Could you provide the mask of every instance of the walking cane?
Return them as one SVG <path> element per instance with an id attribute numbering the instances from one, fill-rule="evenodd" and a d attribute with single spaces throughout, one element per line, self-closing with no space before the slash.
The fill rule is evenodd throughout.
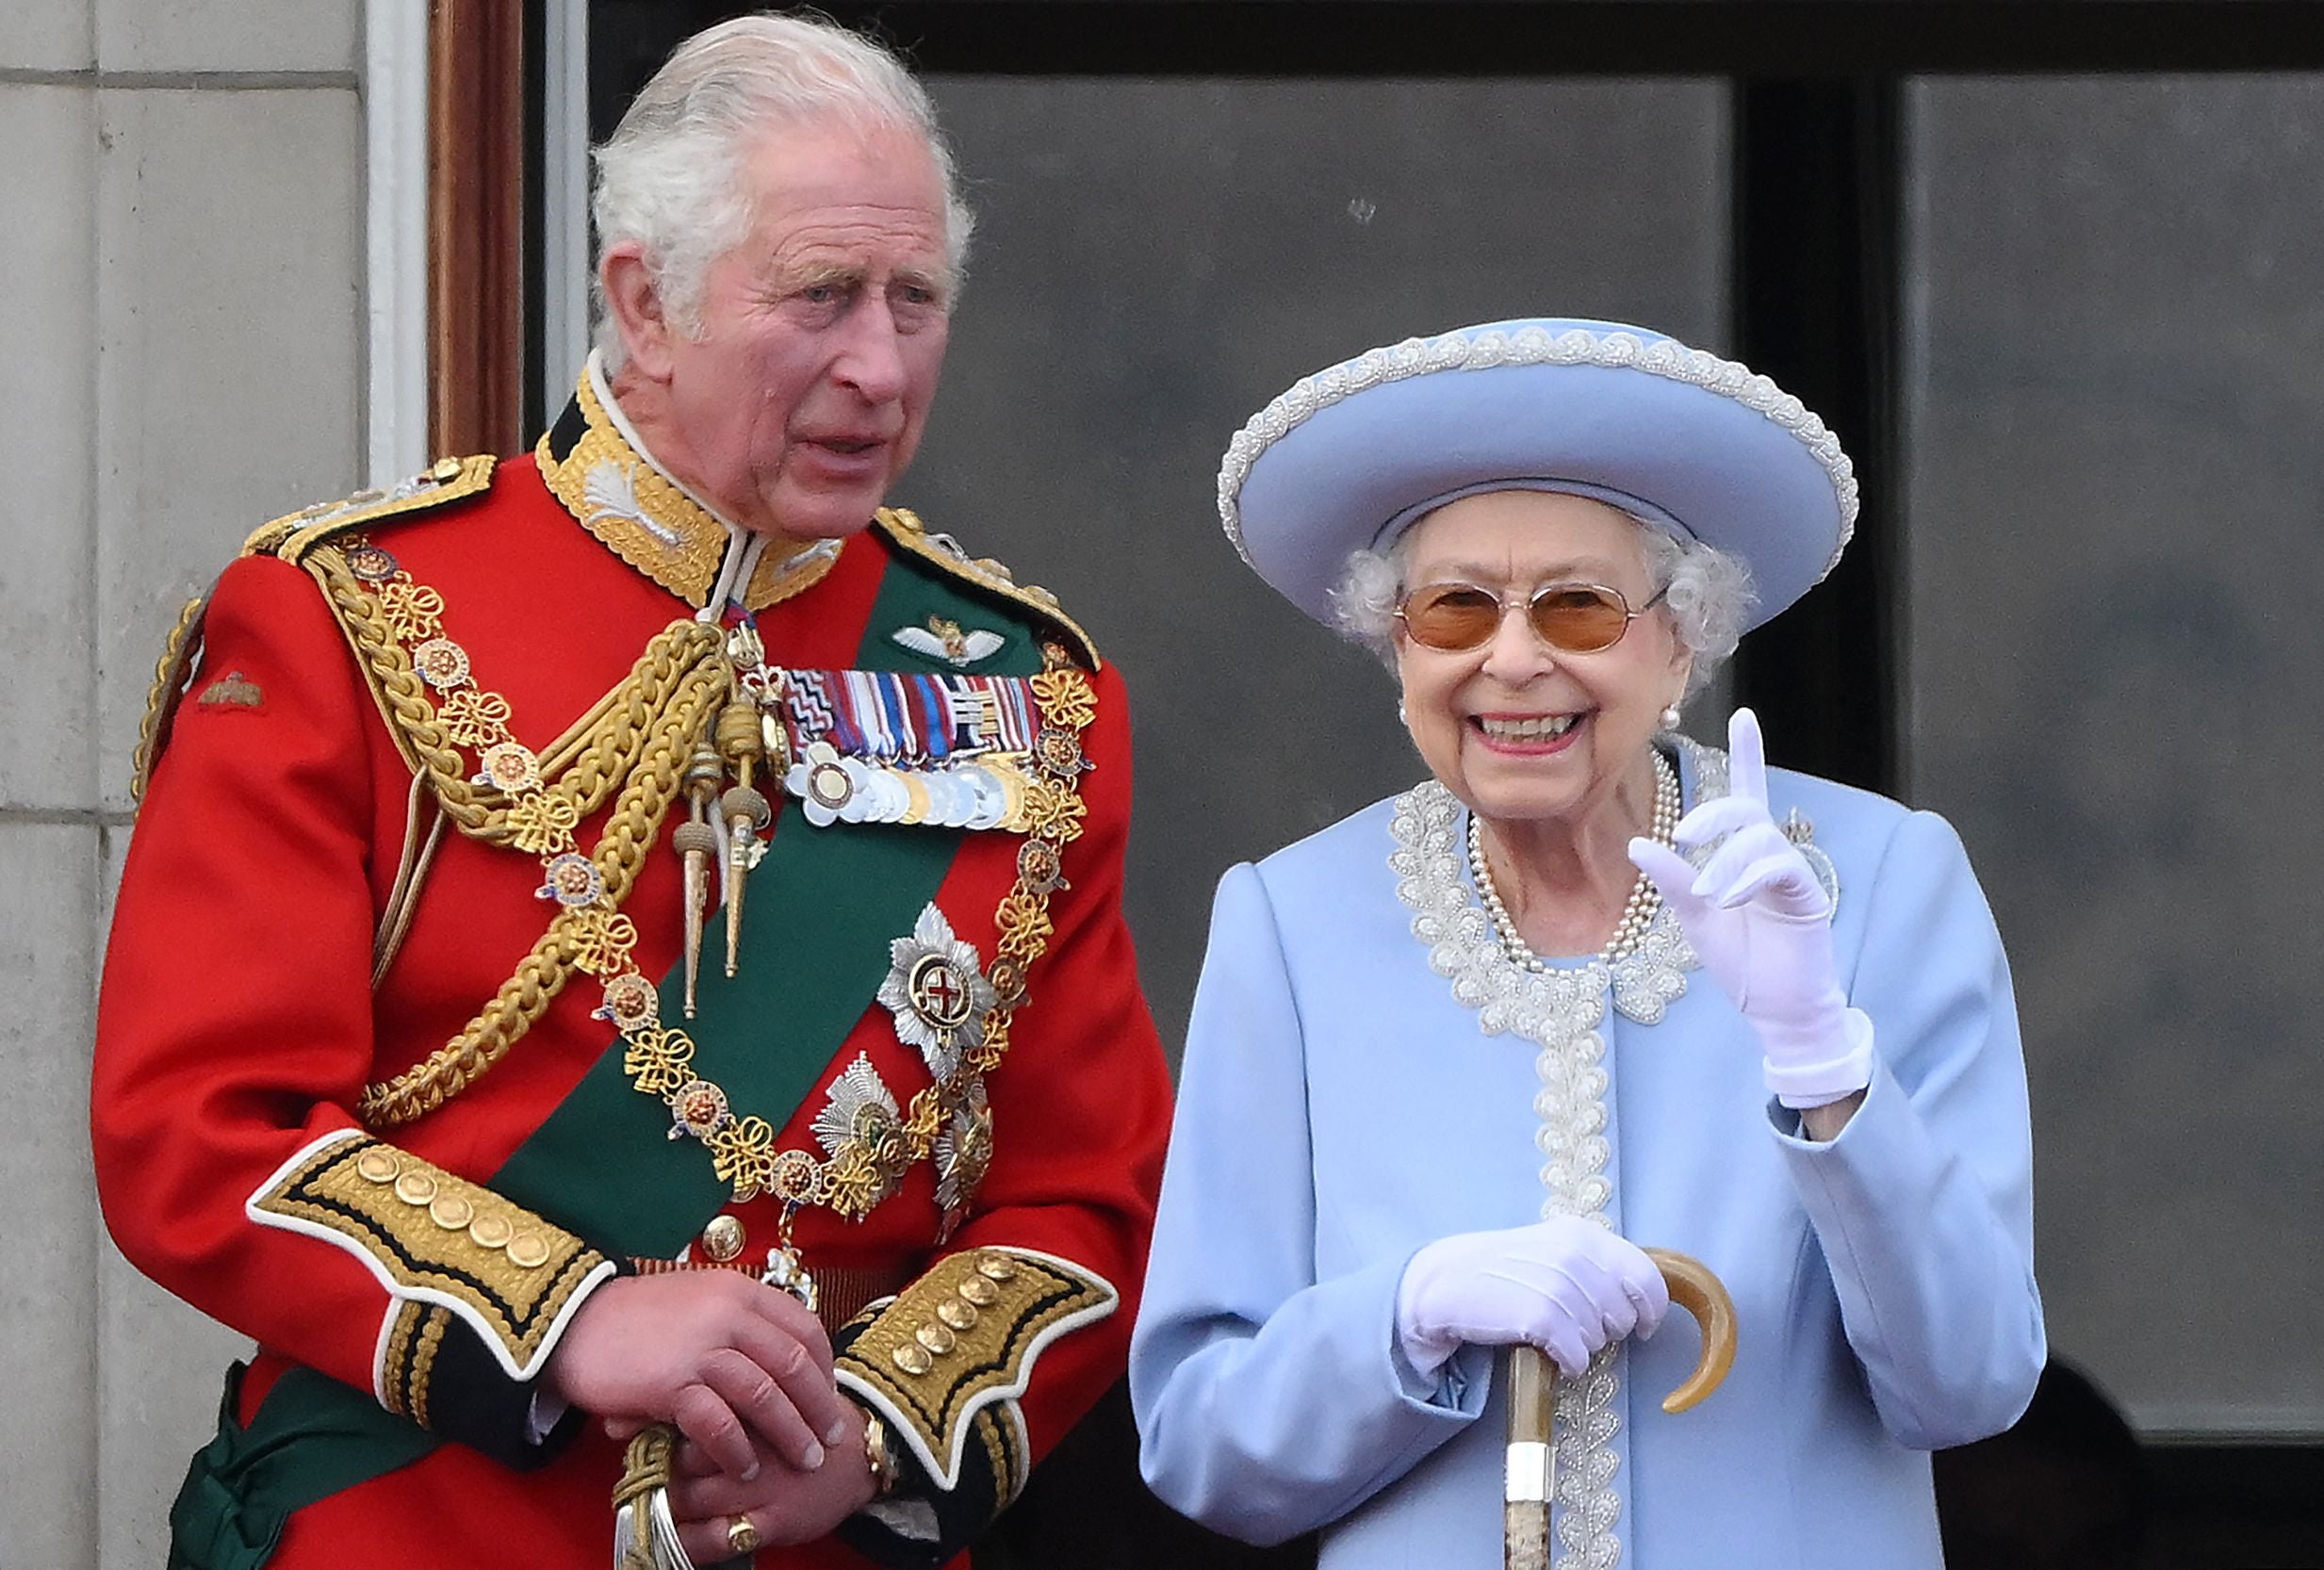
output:
<path id="1" fill-rule="evenodd" d="M 1546 1354 L 1530 1345 L 1518 1345 L 1507 1354 L 1508 1424 L 1504 1497 L 1504 1570 L 1549 1570 L 1549 1518 L 1555 1491 L 1554 1410 L 1556 1372 Z M 1670 1251 L 1647 1249 L 1667 1284 L 1672 1301 L 1695 1317 L 1702 1335 L 1702 1351 L 1693 1374 L 1661 1402 L 1664 1412 L 1677 1414 L 1698 1404 L 1721 1383 L 1733 1364 L 1737 1342 L 1734 1305 L 1724 1285 L 1707 1267 L 1692 1257 Z"/>

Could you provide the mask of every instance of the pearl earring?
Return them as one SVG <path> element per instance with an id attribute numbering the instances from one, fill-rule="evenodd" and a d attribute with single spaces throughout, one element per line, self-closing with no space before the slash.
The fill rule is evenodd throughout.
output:
<path id="1" fill-rule="evenodd" d="M 1661 728 L 1665 730 L 1676 730 L 1683 719 L 1681 712 L 1677 704 L 1670 704 L 1662 709 L 1659 717 Z"/>

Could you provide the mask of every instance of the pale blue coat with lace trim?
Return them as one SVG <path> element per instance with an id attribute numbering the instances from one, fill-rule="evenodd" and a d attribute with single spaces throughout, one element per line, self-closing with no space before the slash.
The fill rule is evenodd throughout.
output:
<path id="1" fill-rule="evenodd" d="M 1941 1561 L 1926 1451 L 1998 1432 L 2029 1402 L 2046 1351 L 2031 1254 L 2030 1152 L 2023 1073 L 2006 960 L 1958 839 L 1941 819 L 1861 792 L 1776 769 L 1769 774 L 1773 812 L 1799 809 L 1840 875 L 1835 940 L 1843 987 L 1874 1023 L 1878 1062 L 1866 1101 L 1836 1141 L 1811 1145 L 1766 1094 L 1751 1029 L 1702 972 L 1653 1026 L 1608 1014 L 1609 1216 L 1623 1236 L 1695 1254 L 1724 1279 L 1739 1309 L 1740 1352 L 1726 1385 L 1694 1412 L 1667 1416 L 1658 1402 L 1691 1371 L 1699 1341 L 1683 1312 L 1618 1359 L 1617 1429 L 1594 1460 L 1619 1503 L 1619 1562 L 1637 1570 L 1939 1570 Z M 1542 1203 L 1533 1044 L 1485 1034 L 1432 965 L 1389 867 L 1393 802 L 1383 802 L 1221 881 L 1185 1060 L 1176 1125 L 1130 1370 L 1148 1481 L 1173 1507 L 1234 1536 L 1267 1544 L 1322 1528 L 1324 1570 L 1488 1570 L 1498 1565 L 1503 1427 L 1492 1353 L 1471 1346 L 1424 1387 L 1394 1350 L 1393 1300 L 1405 1261 L 1436 1236 L 1532 1221 Z"/>

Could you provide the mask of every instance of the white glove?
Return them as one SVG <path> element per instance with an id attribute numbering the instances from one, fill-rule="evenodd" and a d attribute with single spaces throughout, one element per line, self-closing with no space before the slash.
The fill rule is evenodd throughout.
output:
<path id="1" fill-rule="evenodd" d="M 1507 1345 L 1529 1343 L 1547 1352 L 1567 1375 L 1579 1374 L 1596 1350 L 1633 1333 L 1649 1337 L 1669 1309 L 1668 1291 L 1658 1267 L 1640 1248 L 1591 1221 L 1567 1216 L 1509 1230 L 1455 1235 L 1426 1245 L 1408 1263 L 1398 1290 L 1396 1313 L 1398 1338 L 1407 1360 L 1422 1377 L 1432 1377 L 1463 1344 Z"/>
<path id="2" fill-rule="evenodd" d="M 1690 849 L 1727 835 L 1699 874 L 1676 851 L 1640 837 L 1628 842 L 1631 860 L 1657 884 L 1715 984 L 1734 1002 L 1762 1041 L 1767 1088 L 1788 1107 L 1826 1105 L 1866 1088 L 1871 1080 L 1873 1026 L 1862 1011 L 1850 1006 L 1838 983 L 1829 923 L 1831 900 L 1804 857 L 1772 820 L 1768 807 L 1762 735 L 1755 715 L 1746 708 L 1735 711 L 1729 725 L 1729 793 L 1688 811 L 1675 828 L 1676 842 Z"/>

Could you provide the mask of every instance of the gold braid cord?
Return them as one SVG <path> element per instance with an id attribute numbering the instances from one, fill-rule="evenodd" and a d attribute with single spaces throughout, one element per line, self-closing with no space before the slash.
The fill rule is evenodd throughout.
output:
<path id="1" fill-rule="evenodd" d="M 131 799 L 141 799 L 189 677 L 192 657 L 199 646 L 196 634 L 206 607 L 206 597 L 196 597 L 186 603 L 157 662 L 132 763 Z"/>
<path id="2" fill-rule="evenodd" d="M 613 1495 L 615 1507 L 639 1499 L 655 1488 L 666 1488 L 671 1480 L 675 1436 L 671 1428 L 657 1423 L 643 1430 L 631 1440 L 625 1453 L 625 1471 Z"/>
<path id="3" fill-rule="evenodd" d="M 694 744 L 726 698 L 730 679 L 719 630 L 687 618 L 657 634 L 626 679 L 543 758 L 515 740 L 506 698 L 475 685 L 466 651 L 442 633 L 440 596 L 415 581 L 378 546 L 352 537 L 310 551 L 304 562 L 329 595 L 400 744 L 460 832 L 488 843 L 510 845 L 543 858 L 546 893 L 559 904 L 547 931 L 492 999 L 460 1033 L 413 1069 L 364 1090 L 357 1114 L 374 1128 L 408 1123 L 442 1105 L 497 1063 L 560 993 L 575 969 L 619 978 L 626 973 L 635 929 L 619 909 L 657 838 Z M 614 802 L 593 855 L 580 854 L 572 832 L 612 796 Z M 470 775 L 462 747 L 476 749 L 480 767 Z"/>
<path id="4" fill-rule="evenodd" d="M 596 907 L 561 909 L 547 932 L 483 1009 L 455 1037 L 420 1064 L 388 1081 L 366 1087 L 357 1112 L 366 1124 L 382 1128 L 408 1123 L 442 1105 L 497 1063 L 559 995 L 574 969 L 600 970 L 607 952 L 617 949 L 625 957 L 635 933 L 617 911 L 649 852 L 678 787 L 694 734 L 723 697 L 724 680 L 712 676 L 688 702 L 684 696 L 618 802 L 591 860 L 603 887 Z"/>
<path id="5" fill-rule="evenodd" d="M 465 652 L 441 633 L 442 600 L 435 591 L 415 583 L 377 548 L 354 540 L 345 551 L 326 547 L 310 553 L 304 564 L 321 583 L 350 637 L 396 736 L 455 826 L 471 839 L 523 847 L 544 814 L 578 823 L 596 811 L 618 783 L 630 777 L 674 692 L 710 668 L 724 678 L 721 631 L 686 617 L 653 638 L 627 679 L 544 756 L 533 756 L 507 732 L 507 700 L 473 685 Z M 480 748 L 481 773 L 470 775 L 461 746 Z"/>
<path id="6" fill-rule="evenodd" d="M 667 1424 L 653 1424 L 641 1431 L 630 1442 L 625 1453 L 625 1470 L 613 1494 L 614 1515 L 614 1570 L 668 1570 L 673 1565 L 691 1565 L 676 1537 L 676 1526 L 669 1516 L 666 1491 L 671 1479 L 677 1434 Z"/>

